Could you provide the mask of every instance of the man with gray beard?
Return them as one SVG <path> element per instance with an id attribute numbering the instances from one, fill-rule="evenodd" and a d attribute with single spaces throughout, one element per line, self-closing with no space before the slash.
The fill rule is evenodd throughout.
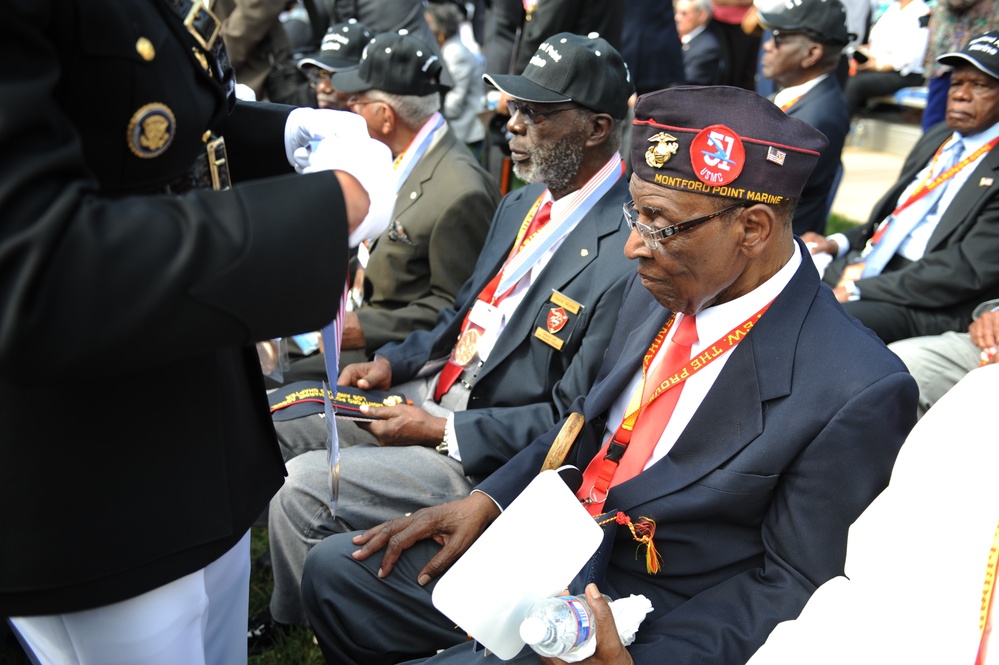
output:
<path id="1" fill-rule="evenodd" d="M 471 278 L 462 286 L 454 306 L 441 312 L 434 330 L 412 332 L 404 341 L 383 346 L 371 361 L 346 366 L 338 383 L 367 390 L 389 390 L 406 395 L 413 404 L 362 409 L 371 422 L 337 421 L 340 442 L 339 491 L 334 517 L 330 509 L 330 467 L 325 449 L 305 453 L 290 460 L 286 484 L 271 503 L 269 515 L 271 554 L 275 584 L 270 613 L 278 623 L 306 624 L 299 588 L 303 565 L 310 548 L 330 534 L 369 527 L 402 514 L 466 496 L 472 487 L 563 417 L 572 401 L 589 390 L 611 335 L 625 280 L 634 270 L 622 252 L 629 233 L 620 207 L 629 196 L 619 149 L 632 85 L 622 57 L 605 40 L 561 33 L 541 45 L 522 76 L 486 76 L 486 80 L 509 96 L 511 148 L 516 175 L 530 184 L 511 193 L 501 201 Z M 310 416 L 319 436 L 325 430 L 318 416 Z"/>

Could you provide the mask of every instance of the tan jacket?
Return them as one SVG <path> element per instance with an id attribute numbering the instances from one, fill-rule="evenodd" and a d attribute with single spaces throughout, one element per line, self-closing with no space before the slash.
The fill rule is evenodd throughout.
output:
<path id="1" fill-rule="evenodd" d="M 285 0 L 211 0 L 211 9 L 222 22 L 222 34 L 229 57 L 236 73 L 237 82 L 247 85 L 255 91 L 258 100 L 266 99 L 267 94 L 265 83 L 275 63 L 285 60 L 290 54 L 290 44 L 279 17 L 287 4 Z"/>

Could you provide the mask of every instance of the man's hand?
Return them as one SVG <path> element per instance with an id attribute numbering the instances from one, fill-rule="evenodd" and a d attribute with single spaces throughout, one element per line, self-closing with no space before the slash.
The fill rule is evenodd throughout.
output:
<path id="1" fill-rule="evenodd" d="M 360 408 L 361 413 L 377 419 L 371 422 L 357 421 L 357 425 L 373 434 L 381 446 L 409 446 L 414 445 L 432 447 L 442 442 L 446 423 L 446 418 L 432 416 L 420 407 L 404 405 L 377 407 L 363 404 Z"/>
<path id="2" fill-rule="evenodd" d="M 850 295 L 847 291 L 844 286 L 838 286 L 833 289 L 833 293 L 839 303 L 845 303 L 849 301 L 849 297 Z"/>
<path id="3" fill-rule="evenodd" d="M 337 380 L 338 385 L 359 387 L 364 390 L 389 390 L 392 385 L 392 371 L 390 363 L 384 358 L 380 357 L 372 361 L 347 365 L 341 372 Z"/>
<path id="4" fill-rule="evenodd" d="M 988 356 L 987 364 L 997 363 L 997 350 L 999 350 L 999 310 L 984 313 L 970 324 L 968 329 L 972 342 Z"/>
<path id="5" fill-rule="evenodd" d="M 365 339 L 363 331 L 358 315 L 354 312 L 346 312 L 344 316 L 341 343 L 341 349 L 353 349 L 364 348 L 365 344 Z"/>
<path id="6" fill-rule="evenodd" d="M 372 528 L 353 538 L 353 543 L 362 547 L 351 555 L 354 559 L 363 560 L 380 550 L 385 549 L 378 573 L 379 577 L 387 576 L 402 553 L 418 541 L 431 538 L 443 547 L 418 574 L 418 584 L 425 585 L 445 572 L 472 544 L 501 512 L 490 497 L 480 492 L 473 492 L 468 497 L 442 505 L 422 509 L 412 514 L 389 521 Z"/>
<path id="7" fill-rule="evenodd" d="M 594 655 L 579 662 L 583 665 L 631 665 L 633 661 L 626 647 L 622 644 L 610 606 L 595 584 L 589 583 L 584 591 L 587 603 L 593 612 L 596 631 L 596 646 Z M 540 657 L 540 660 L 547 665 L 558 665 L 566 662 L 560 659 Z"/>
<path id="8" fill-rule="evenodd" d="M 805 242 L 811 254 L 827 253 L 835 257 L 838 253 L 839 249 L 838 244 L 817 233 L 809 231 L 801 235 L 802 242 Z"/>

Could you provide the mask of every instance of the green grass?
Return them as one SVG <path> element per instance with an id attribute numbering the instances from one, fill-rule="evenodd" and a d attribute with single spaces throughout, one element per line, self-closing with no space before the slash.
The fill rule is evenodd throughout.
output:
<path id="1" fill-rule="evenodd" d="M 322 665 L 324 661 L 319 647 L 314 643 L 311 628 L 296 628 L 287 634 L 280 637 L 275 647 L 259 655 L 249 657 L 248 665 Z M 255 527 L 251 531 L 251 572 L 249 604 L 251 616 L 267 609 L 274 581 L 269 571 L 260 570 L 256 562 L 268 549 L 267 529 Z"/>
<path id="2" fill-rule="evenodd" d="M 825 232 L 827 236 L 836 233 L 845 231 L 845 230 L 862 223 L 856 220 L 852 220 L 837 214 L 831 214 L 827 221 L 827 227 Z"/>

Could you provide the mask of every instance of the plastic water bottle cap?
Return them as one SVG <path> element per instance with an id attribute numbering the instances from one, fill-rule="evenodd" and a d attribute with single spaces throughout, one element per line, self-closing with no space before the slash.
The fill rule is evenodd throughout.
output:
<path id="1" fill-rule="evenodd" d="M 520 637 L 529 645 L 537 644 L 543 640 L 547 633 L 546 623 L 542 619 L 533 616 L 529 616 L 523 620 L 520 626 Z"/>

